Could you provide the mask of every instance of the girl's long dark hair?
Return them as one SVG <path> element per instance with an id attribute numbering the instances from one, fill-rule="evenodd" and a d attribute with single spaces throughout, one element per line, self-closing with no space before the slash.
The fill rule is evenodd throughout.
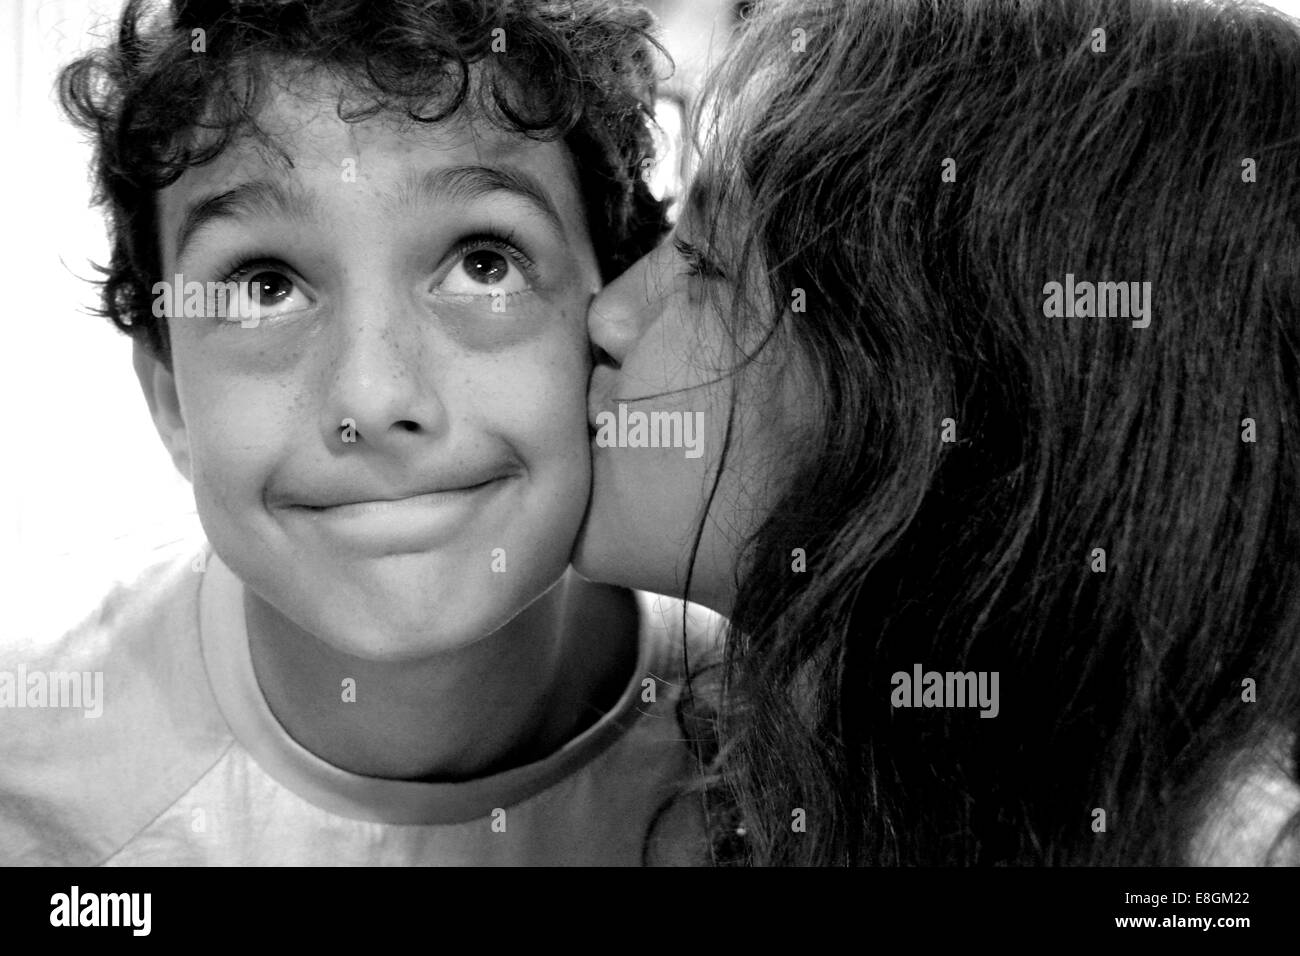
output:
<path id="1" fill-rule="evenodd" d="M 1224 798 L 1223 782 L 1280 741 L 1291 778 L 1300 686 L 1298 282 L 1300 263 L 1300 32 L 1294 22 L 1262 6 L 1158 0 L 807 0 L 758 7 L 714 81 L 705 113 L 717 121 L 705 161 L 720 235 L 749 237 L 740 251 L 712 243 L 736 276 L 760 261 L 770 281 L 736 306 L 735 324 L 777 315 L 768 343 L 810 371 L 817 413 L 799 474 L 744 556 L 727 655 L 717 768 L 738 808 L 748 862 L 833 864 L 1182 863 Z M 892 674 L 925 671 L 999 672 L 999 714 L 984 720 L 976 708 L 894 708 Z M 1152 319 L 1047 317 L 1045 285 L 1079 281 L 1150 282 Z M 739 227 L 725 211 L 745 204 Z"/>

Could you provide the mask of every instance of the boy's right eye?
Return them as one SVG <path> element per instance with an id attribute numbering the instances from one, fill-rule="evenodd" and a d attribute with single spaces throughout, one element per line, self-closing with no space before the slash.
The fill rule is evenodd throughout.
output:
<path id="1" fill-rule="evenodd" d="M 246 288 L 246 293 L 259 318 L 273 318 L 309 307 L 311 303 L 307 295 L 287 271 L 274 265 L 254 262 L 237 267 L 229 275 L 226 281 L 238 283 Z"/>

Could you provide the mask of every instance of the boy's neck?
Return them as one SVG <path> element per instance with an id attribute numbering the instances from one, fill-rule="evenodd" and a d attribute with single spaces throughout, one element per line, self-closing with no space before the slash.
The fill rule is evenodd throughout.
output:
<path id="1" fill-rule="evenodd" d="M 630 593 L 588 582 L 571 572 L 501 630 L 461 650 L 414 662 L 376 663 L 340 653 L 293 624 L 251 591 L 245 588 L 245 614 L 254 671 L 266 701 L 282 726 L 300 745 L 333 765 L 358 774 L 396 779 L 452 781 L 481 777 L 543 758 L 583 731 L 614 706 L 632 676 L 637 657 L 638 613 Z M 355 678 L 355 700 L 343 702 L 342 678 Z"/>

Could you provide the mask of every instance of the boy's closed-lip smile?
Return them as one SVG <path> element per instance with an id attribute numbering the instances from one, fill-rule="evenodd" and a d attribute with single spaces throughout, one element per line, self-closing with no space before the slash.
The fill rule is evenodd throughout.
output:
<path id="1" fill-rule="evenodd" d="M 360 492 L 354 489 L 336 494 L 307 494 L 296 500 L 281 502 L 278 507 L 286 515 L 310 521 L 316 530 L 323 531 L 332 538 L 361 551 L 404 552 L 424 551 L 438 546 L 454 535 L 519 473 L 514 470 L 499 470 L 486 475 L 474 475 L 421 486 L 407 491 L 386 489 Z"/>

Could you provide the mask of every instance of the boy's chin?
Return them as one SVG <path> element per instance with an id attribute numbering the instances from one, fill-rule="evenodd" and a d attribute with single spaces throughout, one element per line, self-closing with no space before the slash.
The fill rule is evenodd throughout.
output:
<path id="1" fill-rule="evenodd" d="M 568 567 L 564 557 L 526 577 L 520 568 L 496 574 L 487 567 L 469 574 L 463 566 L 419 577 L 398 574 L 387 580 L 383 574 L 323 575 L 310 583 L 311 587 L 280 593 L 274 605 L 299 629 L 340 654 L 375 663 L 407 663 L 462 651 L 492 636 L 533 605 L 557 583 Z"/>
<path id="2" fill-rule="evenodd" d="M 475 608 L 451 607 L 433 611 L 420 605 L 399 607 L 390 604 L 381 608 L 363 604 L 341 609 L 338 613 L 321 616 L 306 629 L 320 641 L 339 653 L 358 659 L 380 664 L 410 663 L 459 652 L 489 638 L 517 616 L 518 612 L 499 611 L 480 602 Z"/>

